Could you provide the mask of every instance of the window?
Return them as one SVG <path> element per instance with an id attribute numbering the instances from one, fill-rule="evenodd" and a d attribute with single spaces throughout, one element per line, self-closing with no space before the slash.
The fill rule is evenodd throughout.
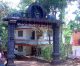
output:
<path id="1" fill-rule="evenodd" d="M 21 52 L 23 51 L 23 46 L 18 46 L 18 51 Z"/>
<path id="2" fill-rule="evenodd" d="M 35 31 L 32 31 L 32 34 L 31 39 L 33 39 L 34 41 L 35 37 Z"/>
<path id="3" fill-rule="evenodd" d="M 18 37 L 23 37 L 23 31 L 18 31 Z"/>

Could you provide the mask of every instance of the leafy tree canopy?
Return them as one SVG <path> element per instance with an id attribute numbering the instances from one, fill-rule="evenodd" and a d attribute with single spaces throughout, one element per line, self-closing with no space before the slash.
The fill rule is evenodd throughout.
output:
<path id="1" fill-rule="evenodd" d="M 49 9 L 55 8 L 53 9 L 59 8 L 57 9 L 62 9 L 66 7 L 67 3 L 66 0 L 39 0 L 39 1 L 48 12 L 51 10 Z"/>
<path id="2" fill-rule="evenodd" d="M 48 11 L 46 12 L 50 12 L 50 9 L 54 7 L 54 9 L 59 8 L 60 9 L 64 8 L 67 4 L 66 0 L 35 0 L 37 1 L 43 5 L 43 7 Z M 31 3 L 35 1 L 33 0 L 21 0 L 21 4 L 20 2 L 21 5 L 20 5 L 23 9 L 27 6 L 31 4 Z"/>

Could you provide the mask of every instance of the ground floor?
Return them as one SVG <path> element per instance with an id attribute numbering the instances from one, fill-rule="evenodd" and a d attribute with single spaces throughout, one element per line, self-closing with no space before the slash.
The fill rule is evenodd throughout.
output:
<path id="1" fill-rule="evenodd" d="M 34 56 L 38 55 L 38 57 L 41 53 L 41 48 L 47 46 L 45 45 L 37 45 L 25 44 L 16 44 L 15 46 L 14 53 L 17 55 L 30 56 Z"/>

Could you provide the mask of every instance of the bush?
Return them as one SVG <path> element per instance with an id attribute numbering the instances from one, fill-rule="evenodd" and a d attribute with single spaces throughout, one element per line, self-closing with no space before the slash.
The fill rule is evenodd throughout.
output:
<path id="1" fill-rule="evenodd" d="M 61 44 L 60 49 L 60 55 L 61 53 L 60 58 L 64 60 L 67 58 L 68 58 L 69 54 L 72 52 L 72 48 L 70 44 Z"/>
<path id="2" fill-rule="evenodd" d="M 41 54 L 41 56 L 45 59 L 49 61 L 51 60 L 52 49 L 52 45 L 47 45 L 49 46 L 42 47 Z"/>
<path id="3" fill-rule="evenodd" d="M 67 59 L 70 53 L 71 55 L 72 49 L 72 48 L 70 44 L 61 44 L 60 47 L 60 59 L 65 60 L 66 60 L 66 57 Z M 52 45 L 48 45 L 44 47 L 41 47 L 42 51 L 41 49 L 41 56 L 46 60 L 51 61 L 52 59 L 52 55 L 51 57 L 52 53 L 52 50 L 53 46 Z"/>

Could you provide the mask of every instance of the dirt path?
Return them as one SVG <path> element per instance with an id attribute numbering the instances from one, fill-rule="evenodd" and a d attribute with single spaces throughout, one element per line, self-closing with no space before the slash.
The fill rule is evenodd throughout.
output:
<path id="1" fill-rule="evenodd" d="M 15 61 L 16 66 L 80 66 L 80 63 L 75 63 L 71 61 L 68 61 L 64 63 L 56 65 L 52 65 L 48 63 L 43 63 L 36 61 Z"/>
<path id="2" fill-rule="evenodd" d="M 30 57 L 25 57 L 27 58 L 24 58 L 16 60 L 15 61 L 16 66 L 52 66 L 50 64 L 44 61 L 34 58 Z"/>
<path id="3" fill-rule="evenodd" d="M 21 59 L 15 60 L 15 62 L 16 66 L 80 66 L 80 59 L 75 59 L 73 60 L 69 59 L 64 62 L 60 64 L 54 65 L 53 63 L 53 65 L 47 62 L 43 61 L 33 58 L 23 58 Z"/>
<path id="4" fill-rule="evenodd" d="M 16 66 L 52 66 L 48 63 L 42 63 L 35 61 L 15 61 Z"/>

